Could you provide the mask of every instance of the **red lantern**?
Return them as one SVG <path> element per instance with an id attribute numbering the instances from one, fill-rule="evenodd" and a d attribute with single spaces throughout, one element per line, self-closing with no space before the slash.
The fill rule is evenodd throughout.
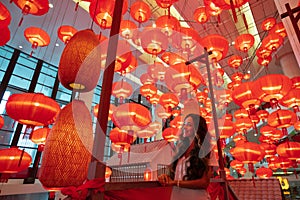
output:
<path id="1" fill-rule="evenodd" d="M 129 97 L 132 94 L 133 90 L 131 85 L 123 80 L 122 81 L 116 82 L 113 83 L 112 88 L 112 95 L 116 97 L 117 98 L 119 98 L 120 102 L 120 103 L 124 103 L 123 102 L 124 99 Z"/>
<path id="2" fill-rule="evenodd" d="M 291 111 L 287 110 L 278 110 L 273 112 L 268 116 L 268 120 L 267 121 L 270 126 L 277 128 L 282 128 L 283 134 L 286 135 L 288 134 L 286 129 L 290 126 L 297 122 L 297 117 L 295 113 Z"/>
<path id="3" fill-rule="evenodd" d="M 61 57 L 58 69 L 58 76 L 61 83 L 66 89 L 73 90 L 83 92 L 87 92 L 95 88 L 97 84 L 100 75 L 101 59 L 101 52 L 100 48 L 96 48 L 100 43 L 97 37 L 92 30 L 83 30 L 77 32 L 70 40 L 64 49 Z"/>
<path id="4" fill-rule="evenodd" d="M 258 168 L 256 171 L 256 175 L 260 178 L 268 178 L 272 176 L 273 175 L 273 171 L 269 168 L 266 168 L 262 166 L 263 167 Z"/>
<path id="5" fill-rule="evenodd" d="M 220 35 L 215 34 L 211 34 L 201 39 L 201 44 L 205 49 L 206 47 L 207 51 L 212 53 L 212 55 L 210 55 L 211 58 L 217 60 L 215 61 L 219 61 L 225 57 L 228 51 L 229 45 L 229 44 L 226 38 Z"/>
<path id="6" fill-rule="evenodd" d="M 182 116 L 180 115 L 181 116 L 176 116 L 170 123 L 170 127 L 181 129 L 183 124 L 183 120 L 184 121 Z"/>
<path id="7" fill-rule="evenodd" d="M 249 116 L 249 114 L 247 110 L 245 109 L 239 109 L 235 111 L 234 114 L 234 118 L 238 119 L 243 118 L 248 118 Z"/>
<path id="8" fill-rule="evenodd" d="M 300 89 L 300 76 L 295 77 L 291 78 L 291 80 L 293 84 L 293 88 L 295 88 Z"/>
<path id="9" fill-rule="evenodd" d="M 148 168 L 146 168 L 144 172 L 144 180 L 147 181 L 151 181 L 152 179 L 152 170 Z"/>
<path id="10" fill-rule="evenodd" d="M 245 136 L 241 134 L 239 134 L 233 137 L 233 141 L 234 141 L 236 145 L 242 144 L 247 141 L 247 140 Z"/>
<path id="11" fill-rule="evenodd" d="M 151 122 L 151 115 L 149 110 L 145 107 L 139 104 L 133 103 L 125 103 L 118 106 L 113 113 L 112 118 L 113 123 L 118 127 L 123 130 L 125 130 L 129 132 L 129 134 L 133 134 L 133 132 L 135 132 L 144 128 Z"/>
<path id="12" fill-rule="evenodd" d="M 277 146 L 276 150 L 277 154 L 283 157 L 285 157 L 289 159 L 294 161 L 299 160 L 300 150 L 300 143 L 298 142 L 294 142 L 288 141 L 286 142 L 281 144 Z"/>
<path id="13" fill-rule="evenodd" d="M 194 12 L 193 16 L 195 21 L 200 22 L 198 23 L 203 24 L 205 23 L 209 20 L 210 16 L 209 12 L 207 10 L 206 6 L 201 6 L 197 8 L 196 9 Z"/>
<path id="14" fill-rule="evenodd" d="M 256 109 L 258 108 L 260 104 L 260 100 L 253 95 L 253 90 L 252 92 L 253 86 L 253 82 L 247 82 L 243 83 L 234 89 L 232 93 L 232 98 L 235 103 L 241 106 L 247 110 L 249 110 L 251 114 L 255 113 Z"/>
<path id="15" fill-rule="evenodd" d="M 164 130 L 162 133 L 163 138 L 167 141 L 170 142 L 174 142 L 178 140 L 179 139 L 180 129 L 171 127 L 169 127 L 165 129 Z"/>
<path id="16" fill-rule="evenodd" d="M 256 114 L 261 120 L 265 121 L 269 115 L 269 112 L 265 110 L 260 110 L 256 112 Z"/>
<path id="17" fill-rule="evenodd" d="M 128 134 L 127 131 L 119 129 L 118 126 L 110 131 L 109 137 L 112 142 L 113 143 L 121 147 L 121 151 L 124 151 L 124 147 L 128 145 L 130 146 L 135 140 L 136 138 L 135 139 L 134 135 Z"/>
<path id="18" fill-rule="evenodd" d="M 218 6 L 215 4 L 213 0 L 204 0 L 204 3 L 207 8 L 209 13 L 211 14 L 209 15 L 215 16 L 219 16 L 222 11 L 222 9 Z M 217 20 L 220 22 L 220 19 Z"/>
<path id="19" fill-rule="evenodd" d="M 6 27 L 8 27 L 9 23 L 10 25 L 11 19 L 11 15 L 9 11 L 5 6 L 4 4 L 0 2 L 0 29 Z"/>
<path id="20" fill-rule="evenodd" d="M 163 15 L 163 16 L 158 17 L 155 22 L 156 26 L 156 27 L 160 28 L 163 33 L 167 36 L 170 36 L 179 29 L 180 25 L 178 19 L 172 16 L 167 15 Z"/>
<path id="21" fill-rule="evenodd" d="M 287 34 L 285 28 L 283 24 L 283 22 L 278 22 L 280 23 L 275 24 L 270 31 L 270 34 L 277 34 L 283 38 L 287 36 Z"/>
<path id="22" fill-rule="evenodd" d="M 172 115 L 172 114 L 171 112 L 167 112 L 166 110 L 162 105 L 158 104 L 155 109 L 155 112 L 158 117 L 164 120 L 164 121 Z"/>
<path id="23" fill-rule="evenodd" d="M 153 137 L 155 135 L 155 131 L 150 127 L 149 126 L 145 128 L 136 132 L 137 137 L 145 139 L 143 140 L 145 141 L 149 138 Z"/>
<path id="24" fill-rule="evenodd" d="M 196 95 L 196 97 L 200 104 L 201 102 L 203 105 L 208 97 L 208 94 L 205 92 L 197 92 Z"/>
<path id="25" fill-rule="evenodd" d="M 147 28 L 142 32 L 141 37 L 141 45 L 144 50 L 148 53 L 154 56 L 156 56 L 159 54 L 163 53 L 168 47 L 168 40 L 167 36 L 163 33 L 162 34 L 161 29 L 155 28 Z"/>
<path id="26" fill-rule="evenodd" d="M 5 123 L 3 116 L 0 116 L 0 128 L 1 130 L 4 125 Z"/>
<path id="27" fill-rule="evenodd" d="M 178 1 L 179 0 L 155 0 L 158 6 L 162 8 L 168 8 L 174 3 Z"/>
<path id="28" fill-rule="evenodd" d="M 257 62 L 259 65 L 267 67 L 271 61 L 272 59 L 272 57 L 270 56 L 262 58 L 259 57 L 257 60 Z"/>
<path id="29" fill-rule="evenodd" d="M 142 1 L 135 1 L 131 6 L 130 10 L 130 14 L 133 18 L 136 21 L 140 23 L 146 22 L 151 16 L 151 10 L 150 6 L 146 3 Z"/>
<path id="30" fill-rule="evenodd" d="M 184 58 L 180 55 L 176 53 L 172 52 L 164 52 L 161 56 L 161 58 L 166 64 L 171 65 L 180 64 L 178 63 L 186 62 L 186 59 Z"/>
<path id="31" fill-rule="evenodd" d="M 235 132 L 236 130 L 236 128 L 234 124 L 231 120 L 225 119 L 219 119 L 219 124 L 218 122 L 219 126 L 220 134 L 220 139 L 223 139 L 223 142 L 225 143 L 224 139 L 231 137 Z M 224 145 L 225 147 L 225 144 Z"/>
<path id="32" fill-rule="evenodd" d="M 158 80 L 156 80 L 149 75 L 151 74 L 145 73 L 140 76 L 140 80 L 143 85 L 147 84 L 151 84 L 157 81 Z"/>
<path id="33" fill-rule="evenodd" d="M 203 77 L 201 76 L 200 72 L 195 66 L 191 64 L 187 66 L 183 63 L 180 63 L 175 65 L 171 65 L 167 70 L 165 76 L 165 82 L 168 88 L 174 92 L 179 93 L 181 98 L 184 100 L 187 99 L 187 93 L 197 89 L 200 85 L 204 83 Z"/>
<path id="34" fill-rule="evenodd" d="M 235 169 L 238 170 L 243 168 L 244 167 L 244 163 L 243 163 L 240 161 L 236 160 L 232 160 L 230 163 L 230 166 Z"/>
<path id="35" fill-rule="evenodd" d="M 260 58 L 267 58 L 268 60 L 269 56 L 271 61 L 271 55 L 272 51 L 268 50 L 265 48 L 261 46 L 262 47 L 259 47 L 256 51 L 256 55 Z"/>
<path id="36" fill-rule="evenodd" d="M 43 15 L 47 13 L 49 9 L 49 4 L 48 0 L 11 0 L 11 2 L 13 2 L 22 10 L 22 14 L 25 15 L 31 14 L 34 15 L 39 16 Z M 22 23 L 23 19 L 23 17 L 22 17 L 19 23 L 19 27 Z"/>
<path id="37" fill-rule="evenodd" d="M 65 25 L 64 26 L 60 26 L 58 30 L 58 36 L 61 41 L 62 41 L 66 44 L 68 43 L 71 38 L 77 31 L 74 27 Z"/>
<path id="38" fill-rule="evenodd" d="M 265 154 L 265 158 L 268 158 L 275 155 L 276 153 L 276 146 L 274 144 L 266 143 L 261 143 L 261 147 L 262 146 L 264 150 L 266 155 Z"/>
<path id="39" fill-rule="evenodd" d="M 198 47 L 196 46 L 199 46 L 200 38 L 199 34 L 196 30 L 192 28 L 180 27 L 178 33 L 173 35 L 172 42 L 173 45 L 178 47 L 180 49 L 189 54 L 193 51 L 195 50 L 193 49 Z M 199 54 L 201 54 L 200 52 Z"/>
<path id="40" fill-rule="evenodd" d="M 142 96 L 146 97 L 146 99 L 150 100 L 150 98 L 154 96 L 157 92 L 157 88 L 152 84 L 147 84 L 140 87 L 140 92 Z"/>
<path id="41" fill-rule="evenodd" d="M 29 165 L 31 164 L 32 160 L 31 156 L 26 152 L 23 150 L 21 150 L 16 147 L 11 147 L 13 148 L 0 149 L 0 168 L 1 178 L 0 176 L 1 181 L 7 182 L 7 178 L 8 179 L 10 174 L 18 173 L 19 172 L 28 169 Z"/>
<path id="42" fill-rule="evenodd" d="M 149 102 L 155 106 L 158 104 L 161 96 L 158 94 L 153 95 L 151 98 L 150 96 Z"/>
<path id="43" fill-rule="evenodd" d="M 281 36 L 277 34 L 274 34 L 270 33 L 269 35 L 262 40 L 262 44 L 261 47 L 268 50 L 273 52 L 275 51 L 283 44 L 283 40 Z"/>
<path id="44" fill-rule="evenodd" d="M 163 64 L 159 62 L 155 62 L 154 64 L 148 66 L 148 67 L 147 71 L 150 76 L 154 79 L 157 80 L 164 81 L 165 77 L 165 73 L 167 69 L 168 68 L 163 65 Z"/>
<path id="45" fill-rule="evenodd" d="M 110 167 L 106 166 L 105 173 L 105 179 L 109 179 L 112 173 L 112 169 L 111 171 Z"/>
<path id="46" fill-rule="evenodd" d="M 235 87 L 238 87 L 241 83 L 241 82 L 243 79 L 244 78 L 242 73 L 238 72 L 235 73 L 231 75 L 231 79 L 235 82 L 240 82 L 240 84 Z"/>
<path id="47" fill-rule="evenodd" d="M 236 130 L 245 134 L 246 134 L 248 129 L 250 129 L 253 125 L 253 124 L 250 118 L 240 118 L 235 121 Z"/>
<path id="48" fill-rule="evenodd" d="M 36 126 L 44 126 L 52 123 L 55 121 L 56 117 L 60 110 L 59 104 L 52 99 L 40 93 L 25 93 L 21 94 L 12 94 L 8 99 L 6 106 L 6 111 L 9 116 L 13 119 L 17 121 L 22 124 Z"/>
<path id="49" fill-rule="evenodd" d="M 30 140 L 34 143 L 39 145 L 40 144 L 45 144 L 47 137 L 51 130 L 50 128 L 46 127 L 42 128 L 40 128 L 33 131 L 30 136 Z"/>
<path id="50" fill-rule="evenodd" d="M 300 98 L 300 89 L 294 88 L 296 89 L 292 89 L 280 100 L 280 104 L 286 107 L 293 108 L 295 113 L 299 112 Z"/>
<path id="51" fill-rule="evenodd" d="M 161 95 L 159 103 L 169 112 L 171 112 L 171 110 L 179 104 L 179 101 L 176 95 L 172 93 L 165 93 Z"/>
<path id="52" fill-rule="evenodd" d="M 41 47 L 43 47 L 49 45 L 50 41 L 50 36 L 44 30 L 37 27 L 28 27 L 30 28 L 26 28 L 24 32 L 24 37 L 25 35 L 26 40 L 32 44 L 32 49 L 35 49 L 40 46 Z M 31 56 L 32 54 L 34 52 L 31 52 Z"/>
<path id="53" fill-rule="evenodd" d="M 254 41 L 254 36 L 251 34 L 241 34 L 243 35 L 239 35 L 235 40 L 235 42 L 234 47 L 238 50 L 243 52 L 247 52 L 253 45 L 255 40 Z"/>
<path id="54" fill-rule="evenodd" d="M 10 39 L 10 31 L 8 27 L 2 27 L 4 28 L 0 28 L 0 36 L 1 34 L 0 42 L 0 46 L 4 46 Z"/>
<path id="55" fill-rule="evenodd" d="M 120 35 L 127 40 L 132 38 L 133 37 L 133 33 L 136 28 L 137 30 L 137 25 L 133 22 L 129 20 L 122 20 L 120 26 Z"/>
<path id="56" fill-rule="evenodd" d="M 269 137 L 273 137 L 273 135 L 278 134 L 275 132 L 279 131 L 279 130 L 271 126 L 266 125 L 262 127 L 261 126 L 260 133 L 264 136 Z"/>
<path id="57" fill-rule="evenodd" d="M 243 63 L 243 61 L 242 57 L 237 55 L 234 55 L 230 57 L 227 62 L 228 62 L 228 65 L 233 68 L 236 69 Z"/>
<path id="58" fill-rule="evenodd" d="M 116 107 L 114 104 L 110 104 L 109 112 L 108 119 L 109 120 L 111 120 L 111 117 Z M 99 104 L 96 104 L 93 109 L 93 113 L 96 118 L 98 116 Z"/>
<path id="59" fill-rule="evenodd" d="M 266 18 L 262 23 L 261 26 L 262 30 L 267 31 L 271 30 L 274 26 L 276 23 L 276 19 L 273 17 L 268 17 L 270 18 Z"/>
<path id="60" fill-rule="evenodd" d="M 89 8 L 89 12 L 91 17 L 101 28 L 106 29 L 110 28 L 112 24 L 113 10 L 114 10 L 115 0 L 103 0 L 99 1 L 91 1 Z M 123 13 L 124 15 L 127 10 L 128 4 L 127 0 L 124 0 L 122 11 L 122 15 Z"/>
<path id="61" fill-rule="evenodd" d="M 253 83 L 252 90 L 252 94 L 259 99 L 263 100 L 261 101 L 269 102 L 273 105 L 277 105 L 277 101 L 279 100 L 289 92 L 292 87 L 292 83 L 290 79 L 286 76 L 279 74 L 269 74 L 271 75 L 264 76 L 258 79 Z"/>
<path id="62" fill-rule="evenodd" d="M 93 134 L 92 121 L 89 110 L 83 101 L 78 100 L 74 100 L 68 104 L 61 110 L 53 127 L 48 136 L 42 158 L 42 164 L 40 170 L 39 179 L 43 186 L 48 189 L 55 190 L 61 189 L 63 187 L 73 186 L 77 187 L 82 184 L 86 179 L 91 156 L 93 140 Z M 74 114 L 79 113 L 81 114 Z"/>

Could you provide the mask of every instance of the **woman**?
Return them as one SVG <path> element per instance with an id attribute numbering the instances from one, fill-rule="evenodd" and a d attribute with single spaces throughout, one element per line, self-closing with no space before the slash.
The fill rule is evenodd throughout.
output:
<path id="1" fill-rule="evenodd" d="M 177 147 L 177 152 L 173 159 L 169 175 L 163 174 L 158 177 L 158 181 L 164 186 L 175 186 L 172 191 L 172 195 L 171 199 L 177 200 L 184 199 L 211 199 L 206 191 L 206 189 L 210 182 L 210 178 L 212 174 L 211 168 L 209 166 L 210 150 L 211 150 L 209 133 L 207 134 L 208 131 L 205 119 L 199 115 L 193 114 L 188 114 L 185 118 L 180 137 L 180 141 Z"/>

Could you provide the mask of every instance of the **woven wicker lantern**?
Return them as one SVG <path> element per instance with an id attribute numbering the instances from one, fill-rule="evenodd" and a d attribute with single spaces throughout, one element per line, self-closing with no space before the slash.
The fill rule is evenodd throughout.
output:
<path id="1" fill-rule="evenodd" d="M 9 11 L 4 5 L 4 4 L 0 2 L 0 29 L 6 27 L 8 27 L 9 23 L 10 25 L 11 19 L 11 15 Z"/>
<path id="2" fill-rule="evenodd" d="M 44 126 L 53 123 L 56 117 L 60 110 L 59 104 L 52 99 L 40 93 L 25 93 L 21 94 L 12 94 L 8 99 L 6 106 L 6 111 L 8 115 L 13 119 L 24 125 L 37 126 Z"/>
<path id="3" fill-rule="evenodd" d="M 62 26 L 61 25 L 58 29 L 57 33 L 60 40 L 64 42 L 66 45 L 72 37 L 77 31 L 74 27 L 66 25 Z"/>
<path id="4" fill-rule="evenodd" d="M 130 14 L 133 18 L 136 21 L 140 23 L 146 22 L 151 16 L 151 10 L 150 6 L 146 3 L 142 1 L 135 1 L 131 6 L 130 10 Z"/>
<path id="5" fill-rule="evenodd" d="M 90 91 L 96 87 L 100 74 L 100 69 L 101 57 L 99 56 L 100 52 L 100 48 L 96 48 L 100 43 L 97 37 L 92 30 L 83 30 L 77 32 L 70 40 L 64 49 L 61 57 L 58 69 L 58 76 L 61 83 L 64 87 L 68 89 L 82 92 L 86 92 Z"/>
<path id="6" fill-rule="evenodd" d="M 84 180 L 86 180 L 88 168 L 90 162 L 93 140 L 93 135 L 92 122 L 89 110 L 86 106 L 83 101 L 78 100 L 74 100 L 68 104 L 61 110 L 53 127 L 48 136 L 45 147 L 42 159 L 42 164 L 40 170 L 39 180 L 45 188 L 52 190 L 56 190 L 63 187 L 74 186 L 76 187 L 83 184 Z"/>

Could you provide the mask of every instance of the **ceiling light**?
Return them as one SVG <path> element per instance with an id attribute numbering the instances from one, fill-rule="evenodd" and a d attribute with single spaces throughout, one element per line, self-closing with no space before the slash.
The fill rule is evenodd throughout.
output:
<path id="1" fill-rule="evenodd" d="M 57 47 L 60 45 L 57 43 L 54 45 Z"/>
<path id="2" fill-rule="evenodd" d="M 49 3 L 49 8 L 53 8 L 53 4 L 51 3 Z"/>
<path id="3" fill-rule="evenodd" d="M 22 49 L 24 47 L 20 45 L 19 48 Z"/>

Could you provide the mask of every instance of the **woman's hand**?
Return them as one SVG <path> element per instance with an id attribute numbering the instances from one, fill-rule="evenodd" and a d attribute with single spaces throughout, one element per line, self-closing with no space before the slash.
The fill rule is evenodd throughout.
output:
<path id="1" fill-rule="evenodd" d="M 159 176 L 158 175 L 158 180 L 161 185 L 164 186 L 171 186 L 175 185 L 175 183 L 167 174 L 163 174 Z"/>

